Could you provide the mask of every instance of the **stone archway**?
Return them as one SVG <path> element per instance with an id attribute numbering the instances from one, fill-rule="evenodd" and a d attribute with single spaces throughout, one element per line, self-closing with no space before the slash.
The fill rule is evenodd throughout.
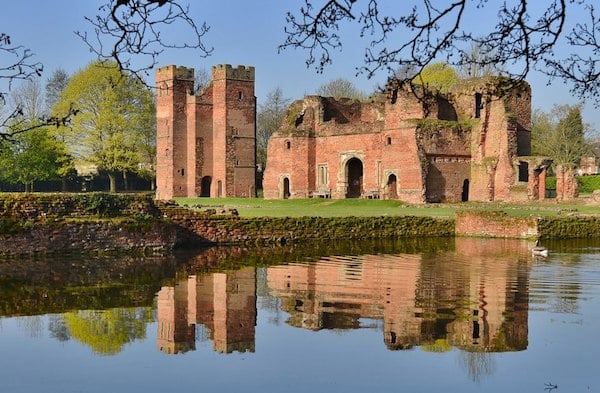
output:
<path id="1" fill-rule="evenodd" d="M 209 176 L 204 176 L 201 181 L 201 188 L 200 197 L 210 197 L 211 187 L 212 178 Z"/>
<path id="2" fill-rule="evenodd" d="M 361 160 L 357 158 L 351 158 L 346 164 L 347 183 L 348 185 L 346 194 L 346 198 L 358 198 L 362 195 L 363 181 L 363 164 Z"/>
<path id="3" fill-rule="evenodd" d="M 461 201 L 463 202 L 467 202 L 469 199 L 469 187 L 470 183 L 469 179 L 465 179 L 463 182 L 462 192 L 461 195 Z"/>
<path id="4" fill-rule="evenodd" d="M 387 199 L 396 199 L 398 198 L 397 187 L 397 176 L 394 174 L 390 174 L 387 181 L 386 188 L 386 193 Z"/>
<path id="5" fill-rule="evenodd" d="M 290 181 L 288 177 L 284 177 L 282 180 L 283 184 L 282 191 L 282 198 L 285 199 L 289 199 L 291 195 L 290 188 Z"/>

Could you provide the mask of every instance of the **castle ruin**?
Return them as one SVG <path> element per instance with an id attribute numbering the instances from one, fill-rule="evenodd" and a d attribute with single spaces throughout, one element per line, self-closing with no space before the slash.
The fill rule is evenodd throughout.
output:
<path id="1" fill-rule="evenodd" d="M 157 159 L 156 170 L 157 186 L 156 199 L 166 200 L 176 197 L 254 197 L 256 193 L 256 148 L 256 99 L 254 91 L 255 75 L 254 67 L 219 65 L 212 67 L 212 79 L 199 95 L 194 94 L 194 69 L 170 65 L 156 70 L 157 100 Z"/>
<path id="2" fill-rule="evenodd" d="M 498 77 L 486 77 L 461 81 L 446 94 L 417 87 L 395 80 L 388 83 L 385 94 L 368 102 L 315 96 L 308 96 L 291 104 L 279 130 L 269 141 L 263 185 L 265 199 L 321 197 L 338 199 L 359 197 L 368 198 L 396 199 L 411 203 L 468 201 L 508 201 L 545 199 L 545 178 L 548 161 L 540 157 L 531 157 L 531 91 L 528 84 Z"/>

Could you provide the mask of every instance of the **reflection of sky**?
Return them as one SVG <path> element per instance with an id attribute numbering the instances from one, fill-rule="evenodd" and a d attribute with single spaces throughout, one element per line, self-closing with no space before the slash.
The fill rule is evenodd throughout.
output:
<path id="1" fill-rule="evenodd" d="M 440 391 L 478 392 L 543 391 L 544 383 L 556 383 L 561 391 L 596 391 L 599 386 L 596 357 L 598 348 L 595 338 L 600 327 L 600 257 L 584 255 L 578 264 L 567 266 L 560 264 L 561 255 L 554 255 L 544 262 L 533 264 L 530 279 L 529 343 L 526 351 L 485 354 L 491 362 L 492 373 L 481 377 L 479 382 L 472 382 L 466 369 L 464 353 L 456 349 L 442 354 L 430 353 L 417 348 L 406 351 L 389 351 L 384 344 L 381 330 L 369 328 L 343 331 L 327 330 L 314 331 L 292 327 L 285 323 L 288 314 L 279 315 L 273 308 L 262 308 L 265 298 L 257 299 L 256 351 L 223 355 L 213 351 L 211 342 L 197 343 L 196 350 L 177 355 L 166 355 L 156 349 L 156 322 L 147 326 L 147 339 L 126 345 L 117 356 L 94 356 L 88 347 L 73 340 L 62 342 L 50 337 L 47 328 L 49 316 L 41 317 L 41 330 L 33 329 L 38 324 L 25 318 L 4 318 L 0 320 L 0 378 L 3 382 L 2 391 L 13 393 L 39 391 L 82 392 L 157 392 L 198 391 L 291 392 Z M 580 284 L 581 291 L 575 314 L 553 312 L 554 299 L 566 295 L 559 291 L 567 276 Z"/>

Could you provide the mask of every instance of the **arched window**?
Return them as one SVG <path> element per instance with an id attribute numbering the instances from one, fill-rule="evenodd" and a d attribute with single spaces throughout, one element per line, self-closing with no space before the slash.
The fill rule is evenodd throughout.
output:
<path id="1" fill-rule="evenodd" d="M 291 142 L 288 140 L 286 140 L 285 143 L 286 149 L 290 150 L 289 149 L 291 148 Z"/>

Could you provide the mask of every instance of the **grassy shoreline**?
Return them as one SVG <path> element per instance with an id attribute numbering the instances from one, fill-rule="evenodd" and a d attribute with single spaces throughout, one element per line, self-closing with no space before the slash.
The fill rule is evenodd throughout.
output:
<path id="1" fill-rule="evenodd" d="M 259 198 L 176 198 L 177 203 L 183 206 L 202 209 L 235 209 L 241 217 L 255 218 L 260 217 L 344 217 L 348 216 L 363 217 L 394 216 L 423 216 L 437 218 L 453 218 L 456 211 L 463 210 L 490 211 L 503 211 L 510 216 L 521 217 L 535 216 L 542 217 L 557 217 L 567 215 L 600 216 L 600 204 L 593 204 L 590 198 L 581 198 L 575 201 L 559 203 L 554 200 L 517 203 L 479 202 L 472 202 L 448 204 L 432 204 L 412 205 L 393 200 L 340 199 L 336 200 L 315 198 L 311 199 L 267 200 Z"/>

